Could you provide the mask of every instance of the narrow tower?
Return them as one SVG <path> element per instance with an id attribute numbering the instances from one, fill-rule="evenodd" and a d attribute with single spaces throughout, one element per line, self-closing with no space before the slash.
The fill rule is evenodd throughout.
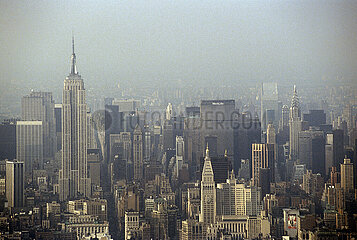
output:
<path id="1" fill-rule="evenodd" d="M 134 176 L 134 180 L 137 181 L 141 181 L 143 178 L 143 146 L 142 131 L 140 126 L 138 125 L 136 125 L 133 135 L 133 158 Z"/>
<path id="2" fill-rule="evenodd" d="M 88 176 L 87 161 L 87 138 L 86 134 L 87 108 L 85 97 L 85 92 L 83 80 L 77 71 L 76 66 L 76 56 L 74 50 L 74 38 L 72 38 L 72 45 L 71 68 L 70 74 L 65 78 L 64 83 L 62 106 L 62 162 L 61 169 L 59 172 L 59 183 L 60 199 L 62 201 L 75 198 L 78 196 L 89 197 L 91 194 L 91 182 Z"/>
<path id="3" fill-rule="evenodd" d="M 209 152 L 208 145 L 207 143 L 206 154 L 202 173 L 201 186 L 201 203 L 200 222 L 204 222 L 206 226 L 207 225 L 213 224 L 215 223 L 216 213 L 216 193 L 213 170 L 210 157 L 209 156 Z"/>
<path id="4" fill-rule="evenodd" d="M 298 146 L 299 132 L 302 131 L 301 111 L 300 110 L 299 99 L 297 93 L 296 87 L 294 84 L 294 90 L 291 103 L 289 121 L 289 135 L 290 155 L 290 159 L 294 161 L 298 160 Z"/>

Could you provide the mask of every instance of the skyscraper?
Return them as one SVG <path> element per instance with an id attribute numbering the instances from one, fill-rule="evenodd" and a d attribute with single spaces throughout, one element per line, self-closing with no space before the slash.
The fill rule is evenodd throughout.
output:
<path id="1" fill-rule="evenodd" d="M 187 118 L 185 119 L 184 130 L 185 153 L 185 157 L 186 161 L 190 166 L 189 170 L 191 177 L 198 175 L 198 171 L 200 170 L 200 157 L 202 156 L 201 151 L 201 133 L 200 128 L 201 124 L 200 117 L 200 107 L 193 107 L 190 109 L 186 109 L 187 114 Z"/>
<path id="2" fill-rule="evenodd" d="M 64 81 L 63 97 L 62 102 L 62 165 L 59 174 L 60 200 L 67 200 L 81 195 L 87 197 L 91 196 L 91 182 L 88 176 L 87 161 L 87 138 L 86 134 L 87 120 L 87 107 L 85 97 L 84 83 L 76 68 L 76 56 L 74 52 L 74 40 L 72 39 L 71 71 Z"/>
<path id="3" fill-rule="evenodd" d="M 43 154 L 44 158 L 49 158 L 53 157 L 57 150 L 56 143 L 56 132 L 55 111 L 54 113 L 55 104 L 51 92 L 36 92 L 32 91 L 29 95 L 22 98 L 22 120 L 27 121 L 42 121 L 43 133 Z"/>
<path id="4" fill-rule="evenodd" d="M 133 135 L 133 158 L 134 176 L 134 180 L 135 180 L 139 181 L 143 179 L 143 144 L 142 133 L 141 129 L 139 125 L 138 124 L 135 128 Z"/>
<path id="5" fill-rule="evenodd" d="M 221 156 L 211 157 L 211 149 L 210 151 L 210 159 L 212 167 L 214 174 L 214 181 L 216 184 L 221 183 L 225 183 L 226 181 L 229 177 L 229 173 L 230 173 L 232 169 L 232 165 L 230 160 L 228 157 L 228 153 L 226 152 L 224 156 Z M 200 175 L 202 175 L 205 160 L 205 156 L 201 158 L 200 171 Z"/>
<path id="6" fill-rule="evenodd" d="M 226 149 L 230 155 L 233 153 L 233 118 L 238 115 L 235 109 L 235 100 L 202 100 L 200 108 L 201 116 L 201 130 L 202 134 L 201 137 L 202 148 L 206 145 L 203 145 L 207 140 L 215 142 L 216 146 L 210 146 L 210 148 L 215 148 L 216 151 L 215 154 L 220 155 L 224 155 Z M 201 156 L 203 155 L 204 149 L 201 149 Z M 206 137 L 209 136 L 209 138 Z"/>
<path id="7" fill-rule="evenodd" d="M 311 127 L 309 130 L 301 131 L 299 133 L 299 155 L 298 164 L 305 164 L 307 169 L 314 170 L 311 172 L 315 173 L 325 174 L 325 141 L 323 132 L 315 129 Z"/>
<path id="8" fill-rule="evenodd" d="M 267 129 L 267 138 L 266 143 L 271 144 L 276 144 L 276 134 L 275 129 L 273 124 L 268 124 Z"/>
<path id="9" fill-rule="evenodd" d="M 110 173 L 108 177 L 110 178 L 112 183 L 119 179 L 126 179 L 129 181 L 130 178 L 132 178 L 132 172 L 130 175 L 130 169 L 132 169 L 132 163 L 131 152 L 132 148 L 131 133 L 129 132 L 123 132 L 119 134 L 110 134 L 110 151 L 109 153 Z"/>
<path id="10" fill-rule="evenodd" d="M 338 170 L 340 166 L 344 161 L 344 133 L 342 129 L 335 129 L 332 131 L 333 137 L 333 143 L 332 141 L 333 149 L 333 166 L 336 166 Z"/>
<path id="11" fill-rule="evenodd" d="M 350 192 L 354 190 L 354 185 L 353 164 L 350 159 L 345 158 L 343 164 L 341 164 L 341 187 L 346 193 Z"/>
<path id="12" fill-rule="evenodd" d="M 301 113 L 299 104 L 299 100 L 296 89 L 296 87 L 294 84 L 294 90 L 291 104 L 290 111 L 289 130 L 290 128 L 289 134 L 290 154 L 290 159 L 294 161 L 298 159 L 298 147 L 299 133 L 302 129 Z"/>
<path id="13" fill-rule="evenodd" d="M 8 206 L 11 207 L 23 207 L 24 205 L 24 164 L 23 162 L 13 161 L 6 161 L 6 197 L 8 201 Z"/>
<path id="14" fill-rule="evenodd" d="M 234 160 L 233 164 L 235 173 L 237 173 L 240 167 L 241 161 L 243 159 L 249 159 L 251 162 L 252 150 L 252 143 L 261 143 L 261 124 L 256 114 L 252 115 L 251 113 L 247 112 L 243 112 L 241 118 L 237 121 L 239 122 L 233 121 L 238 125 L 234 125 L 234 140 L 233 138 L 234 144 Z"/>
<path id="15" fill-rule="evenodd" d="M 289 107 L 287 105 L 283 105 L 282 110 L 281 117 L 280 130 L 285 130 L 283 129 L 288 128 L 289 124 Z"/>
<path id="16" fill-rule="evenodd" d="M 61 150 L 62 146 L 62 104 L 55 104 L 54 110 L 55 120 L 56 142 L 56 149 L 57 151 Z"/>
<path id="17" fill-rule="evenodd" d="M 269 168 L 270 170 L 270 178 L 274 183 L 275 175 L 275 159 L 274 148 L 274 144 L 252 144 L 252 181 L 254 186 L 260 186 L 259 177 L 261 168 Z"/>
<path id="18" fill-rule="evenodd" d="M 7 159 L 12 160 L 16 158 L 16 122 L 11 122 L 13 123 L 1 123 L 0 126 L 0 160 L 4 160 Z"/>
<path id="19" fill-rule="evenodd" d="M 177 177 L 179 177 L 179 173 L 182 168 L 182 166 L 184 163 L 184 140 L 182 136 L 176 136 L 176 171 Z"/>
<path id="20" fill-rule="evenodd" d="M 88 109 L 87 114 L 87 148 L 90 149 L 97 149 L 98 147 L 96 140 L 95 128 L 94 126 L 93 115 Z"/>
<path id="21" fill-rule="evenodd" d="M 214 175 L 210 157 L 209 156 L 209 151 L 208 146 L 207 144 L 205 160 L 202 174 L 201 185 L 201 203 L 200 222 L 203 222 L 208 225 L 213 224 L 215 223 L 216 213 L 216 191 L 214 179 Z"/>
<path id="22" fill-rule="evenodd" d="M 138 237 L 139 233 L 139 226 L 140 228 L 139 221 L 139 212 L 133 211 L 134 210 L 129 210 L 125 212 L 125 231 L 124 229 L 125 235 L 125 239 L 131 239 L 130 237 L 134 238 Z"/>
<path id="23" fill-rule="evenodd" d="M 326 115 L 324 111 L 325 110 L 310 110 L 308 114 L 303 114 L 303 120 L 307 122 L 308 122 L 309 126 L 318 127 L 319 127 L 322 125 L 326 124 Z"/>
<path id="24" fill-rule="evenodd" d="M 261 188 L 254 186 L 248 186 L 244 183 L 238 183 L 235 177 L 233 171 L 229 177 L 226 181 L 226 183 L 221 183 L 217 184 L 217 215 L 237 215 L 242 216 L 246 215 L 253 216 L 258 216 L 262 210 L 261 197 Z"/>
<path id="25" fill-rule="evenodd" d="M 277 121 L 278 123 L 280 113 L 279 109 L 278 100 L 278 90 L 277 83 L 271 82 L 273 83 L 264 83 L 262 84 L 261 93 L 261 116 L 262 130 L 266 130 L 268 123 L 270 122 L 277 126 Z"/>
<path id="26" fill-rule="evenodd" d="M 17 121 L 16 126 L 16 142 L 17 148 L 16 155 L 18 160 L 24 163 L 24 169 L 27 174 L 31 174 L 34 169 L 43 169 L 43 121 Z"/>
<path id="27" fill-rule="evenodd" d="M 149 126 L 150 125 L 144 125 L 143 130 L 143 161 L 146 163 L 150 163 L 152 156 L 152 139 L 153 133 Z"/>
<path id="28" fill-rule="evenodd" d="M 165 118 L 166 117 L 165 119 L 167 120 L 171 120 L 171 119 L 173 116 L 173 108 L 171 103 L 168 103 L 168 105 L 166 109 L 166 114 Z"/>

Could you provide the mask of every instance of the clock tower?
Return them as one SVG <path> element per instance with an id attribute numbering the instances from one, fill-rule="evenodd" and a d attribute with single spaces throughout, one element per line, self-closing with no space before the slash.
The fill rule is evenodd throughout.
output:
<path id="1" fill-rule="evenodd" d="M 210 157 L 209 156 L 209 151 L 208 146 L 207 144 L 206 153 L 202 174 L 201 185 L 201 203 L 200 222 L 204 222 L 207 225 L 213 224 L 215 223 L 216 213 L 216 193 L 213 170 Z"/>

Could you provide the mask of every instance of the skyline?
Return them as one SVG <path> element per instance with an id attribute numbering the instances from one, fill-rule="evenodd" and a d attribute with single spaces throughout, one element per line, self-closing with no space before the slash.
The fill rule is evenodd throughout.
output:
<path id="1" fill-rule="evenodd" d="M 0 89 L 0 239 L 133 240 L 163 239 L 167 240 L 272 239 L 357 239 L 357 40 L 357 1 L 281 1 L 213 0 L 201 1 L 128 1 L 50 1 L 36 0 L 22 3 L 0 1 Z"/>

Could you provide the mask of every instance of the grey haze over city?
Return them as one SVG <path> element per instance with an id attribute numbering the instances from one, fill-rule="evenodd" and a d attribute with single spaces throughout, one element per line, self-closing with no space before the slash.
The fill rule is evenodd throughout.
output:
<path id="1" fill-rule="evenodd" d="M 266 81 L 305 83 L 318 83 L 322 81 L 353 82 L 357 77 L 357 1 L 160 1 L 2 1 L 0 3 L 0 81 L 2 94 L 9 90 L 6 86 L 16 85 L 28 89 L 41 87 L 45 90 L 61 89 L 63 79 L 68 71 L 72 31 L 75 36 L 78 68 L 85 78 L 87 87 L 116 87 L 118 83 L 124 86 L 175 84 L 179 81 L 200 86 L 210 83 L 241 84 Z"/>

